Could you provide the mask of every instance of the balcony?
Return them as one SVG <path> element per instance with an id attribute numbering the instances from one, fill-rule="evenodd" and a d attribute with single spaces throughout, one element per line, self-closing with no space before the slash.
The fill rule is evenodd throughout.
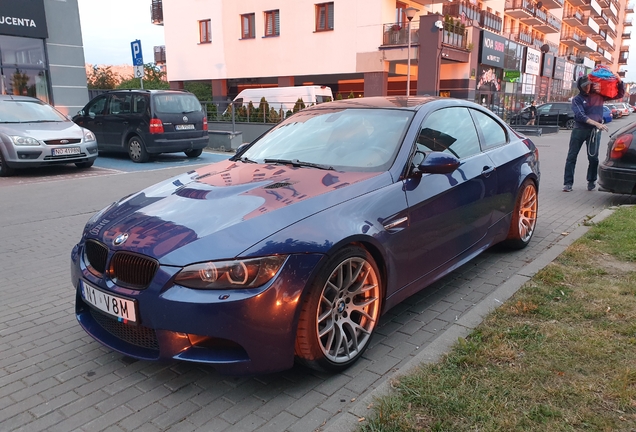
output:
<path id="1" fill-rule="evenodd" d="M 618 60 L 619 64 L 627 64 L 627 63 L 629 56 L 629 51 L 621 51 L 619 55 L 619 59 Z"/>
<path id="2" fill-rule="evenodd" d="M 585 36 L 580 32 L 571 30 L 567 32 L 562 32 L 561 37 L 561 43 L 567 46 L 580 48 L 584 44 Z"/>
<path id="3" fill-rule="evenodd" d="M 559 9 L 564 7 L 564 0 L 546 0 L 541 3 L 543 3 L 543 7 L 547 9 Z"/>
<path id="4" fill-rule="evenodd" d="M 483 29 L 489 30 L 496 33 L 501 33 L 503 26 L 503 19 L 496 15 L 485 10 L 482 10 L 480 16 L 479 24 Z"/>
<path id="5" fill-rule="evenodd" d="M 583 24 L 583 13 L 579 10 L 574 10 L 570 9 L 565 11 L 564 10 L 563 21 L 564 22 L 569 25 L 574 27 L 579 26 Z"/>
<path id="6" fill-rule="evenodd" d="M 158 65 L 162 65 L 166 63 L 166 57 L 165 46 L 155 46 L 154 49 L 154 62 Z"/>
<path id="7" fill-rule="evenodd" d="M 551 33 L 560 33 L 562 25 L 562 23 L 560 19 L 548 12 L 543 11 L 545 14 L 545 21 L 539 24 L 534 25 L 534 29 L 546 34 Z M 537 12 L 541 12 L 538 10 L 537 8 Z"/>
<path id="8" fill-rule="evenodd" d="M 628 4 L 625 9 L 625 13 L 634 13 L 634 4 Z"/>
<path id="9" fill-rule="evenodd" d="M 534 2 L 527 0 L 506 0 L 504 10 L 506 14 L 514 18 L 520 19 L 527 18 L 534 18 L 534 10 L 535 12 Z"/>
<path id="10" fill-rule="evenodd" d="M 518 33 L 514 34 L 513 33 L 511 38 L 515 41 L 529 46 L 533 45 L 533 38 L 531 34 L 523 32 L 524 31 L 519 31 Z"/>
<path id="11" fill-rule="evenodd" d="M 573 54 L 568 54 L 567 57 L 568 60 L 577 64 L 583 64 L 584 62 L 584 58 Z"/>
<path id="12" fill-rule="evenodd" d="M 625 78 L 626 72 L 627 71 L 619 71 L 618 74 L 619 77 L 624 78 Z"/>
<path id="13" fill-rule="evenodd" d="M 569 0 L 569 2 L 572 6 L 577 7 L 581 7 L 585 4 L 585 0 Z"/>
<path id="14" fill-rule="evenodd" d="M 383 46 L 408 45 L 408 25 L 405 23 L 398 24 L 398 23 L 383 24 Z M 411 44 L 415 44 L 419 43 L 419 22 L 415 21 L 411 23 Z"/>
<path id="15" fill-rule="evenodd" d="M 461 1 L 456 3 L 446 3 L 443 5 L 442 12 L 443 15 L 461 19 L 463 17 L 468 20 L 479 22 L 480 16 L 481 11 L 478 6 L 469 3 L 464 1 Z"/>
<path id="16" fill-rule="evenodd" d="M 609 6 L 609 0 L 597 0 L 598 4 L 602 7 L 600 8 L 608 8 Z"/>
<path id="17" fill-rule="evenodd" d="M 151 23 L 157 25 L 163 25 L 163 17 L 162 0 L 152 0 L 151 7 Z"/>
<path id="18" fill-rule="evenodd" d="M 602 15 L 591 14 L 591 16 L 599 26 L 601 29 L 605 29 L 609 28 L 609 24 L 608 22 L 609 18 L 605 12 L 603 12 Z"/>
<path id="19" fill-rule="evenodd" d="M 623 24 L 626 28 L 628 26 L 632 26 L 632 18 L 628 18 L 630 19 L 626 19 Z"/>

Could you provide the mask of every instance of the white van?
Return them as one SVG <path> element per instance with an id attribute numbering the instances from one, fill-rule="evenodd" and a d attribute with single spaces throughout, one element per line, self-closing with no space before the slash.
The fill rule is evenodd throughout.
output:
<path id="1" fill-rule="evenodd" d="M 282 108 L 285 112 L 293 110 L 298 99 L 302 99 L 306 107 L 324 102 L 333 101 L 333 96 L 331 87 L 312 85 L 310 86 L 276 87 L 266 88 L 256 88 L 246 89 L 240 92 L 233 101 L 235 107 L 246 106 L 251 102 L 257 108 L 261 100 L 264 96 L 270 107 L 278 110 Z"/>

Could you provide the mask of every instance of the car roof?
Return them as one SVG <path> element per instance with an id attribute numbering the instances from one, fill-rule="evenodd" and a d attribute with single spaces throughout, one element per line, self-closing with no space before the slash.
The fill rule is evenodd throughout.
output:
<path id="1" fill-rule="evenodd" d="M 412 97 L 400 96 L 379 96 L 375 97 L 367 97 L 337 100 L 312 106 L 304 110 L 336 109 L 353 108 L 370 108 L 403 109 L 417 111 L 427 104 L 434 103 L 437 107 L 452 106 L 463 106 L 487 110 L 480 105 L 473 102 L 461 99 L 450 98 L 431 96 L 416 96 Z"/>

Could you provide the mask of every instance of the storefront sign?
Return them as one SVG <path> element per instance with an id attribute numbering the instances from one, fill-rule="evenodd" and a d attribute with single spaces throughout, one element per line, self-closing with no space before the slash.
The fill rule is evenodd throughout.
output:
<path id="1" fill-rule="evenodd" d="M 482 30 L 481 39 L 480 63 L 486 65 L 503 68 L 504 64 L 505 42 L 504 38 L 488 31 Z"/>
<path id="2" fill-rule="evenodd" d="M 504 74 L 503 79 L 506 82 L 515 83 L 520 81 L 521 76 L 521 72 L 517 70 L 504 70 Z"/>
<path id="3" fill-rule="evenodd" d="M 553 78 L 559 80 L 563 80 L 564 78 L 566 61 L 564 58 L 558 57 L 557 57 L 555 61 L 554 71 Z"/>
<path id="4" fill-rule="evenodd" d="M 540 67 L 540 51 L 528 47 L 526 48 L 525 67 L 524 72 L 528 74 L 535 75 L 539 75 Z"/>
<path id="5" fill-rule="evenodd" d="M 0 0 L 0 35 L 5 35 L 18 36 L 47 39 L 48 34 L 43 0 Z"/>
<path id="6" fill-rule="evenodd" d="M 541 76 L 550 78 L 553 76 L 554 66 L 554 62 L 555 58 L 552 54 L 544 53 L 543 56 L 543 64 L 541 72 Z"/>

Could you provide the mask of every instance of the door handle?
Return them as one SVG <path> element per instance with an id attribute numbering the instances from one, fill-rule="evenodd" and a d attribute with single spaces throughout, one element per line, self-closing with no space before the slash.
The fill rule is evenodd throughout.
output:
<path id="1" fill-rule="evenodd" d="M 490 174 L 495 171 L 495 167 L 484 166 L 481 174 L 485 177 L 489 177 Z"/>

